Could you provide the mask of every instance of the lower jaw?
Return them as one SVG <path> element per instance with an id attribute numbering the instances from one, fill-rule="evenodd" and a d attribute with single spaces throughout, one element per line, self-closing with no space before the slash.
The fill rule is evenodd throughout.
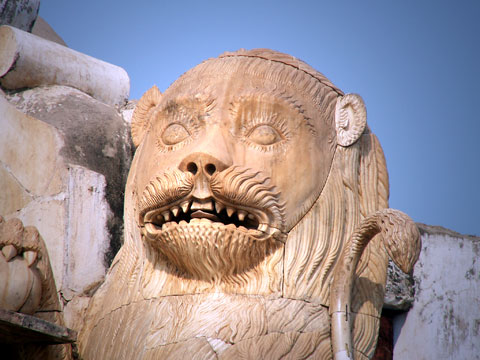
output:
<path id="1" fill-rule="evenodd" d="M 265 259 L 272 250 L 277 246 L 277 242 L 271 237 L 259 240 L 246 232 L 235 228 L 234 226 L 216 225 L 206 222 L 194 222 L 192 223 L 183 223 L 164 227 L 160 230 L 154 231 L 147 231 L 144 237 L 146 242 L 172 265 L 176 268 L 179 274 L 200 280 L 214 282 L 226 277 L 234 276 L 252 269 Z"/>

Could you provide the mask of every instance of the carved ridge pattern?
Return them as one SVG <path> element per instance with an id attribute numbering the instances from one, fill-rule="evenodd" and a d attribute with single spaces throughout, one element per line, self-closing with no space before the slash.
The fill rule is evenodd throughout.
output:
<path id="1" fill-rule="evenodd" d="M 285 280 L 284 297 L 314 299 L 327 307 L 329 303 L 329 285 L 335 263 L 343 243 L 343 235 L 348 222 L 346 216 L 347 202 L 336 200 L 344 198 L 344 193 L 341 175 L 338 170 L 339 166 L 339 154 L 336 153 L 333 160 L 334 164 L 326 182 L 324 190 L 310 211 L 290 232 L 287 241 L 285 251 Z"/>
<path id="2" fill-rule="evenodd" d="M 309 74 L 297 68 L 298 71 L 292 71 L 279 62 L 274 62 L 266 69 L 264 60 L 258 57 L 245 57 L 242 59 L 239 57 L 223 57 L 220 62 L 219 59 L 207 60 L 182 75 L 172 86 L 173 89 L 177 86 L 185 85 L 186 77 L 190 83 L 192 77 L 199 78 L 210 76 L 213 70 L 218 77 L 229 74 L 233 71 L 242 71 L 247 75 L 268 79 L 275 83 L 286 84 L 296 93 L 297 92 L 309 97 L 318 108 L 315 111 L 328 114 L 324 109 L 332 102 L 335 104 L 339 95 L 343 95 L 343 91 L 339 93 L 335 91 L 327 84 L 320 82 Z M 326 120 L 334 117 L 326 116 Z M 249 58 L 248 63 L 244 60 Z"/>
<path id="3" fill-rule="evenodd" d="M 149 185 L 145 188 L 138 206 L 140 211 L 140 217 L 142 218 L 145 213 L 151 210 L 186 197 L 191 191 L 193 187 L 193 175 L 190 173 L 181 171 L 177 169 L 173 169 L 150 181 Z"/>
<path id="4" fill-rule="evenodd" d="M 285 212 L 284 205 L 280 200 L 280 193 L 276 191 L 276 187 L 270 183 L 270 178 L 262 176 L 259 171 L 255 172 L 247 168 L 243 168 L 238 166 L 233 166 L 223 171 L 213 175 L 211 181 L 211 187 L 213 194 L 221 198 L 227 199 L 235 204 L 255 206 L 271 214 L 269 224 L 281 230 L 284 224 Z"/>
<path id="5" fill-rule="evenodd" d="M 185 271 L 184 276 L 211 282 L 217 282 L 221 280 L 226 282 L 235 281 L 241 281 L 241 277 L 236 280 L 234 275 L 239 275 L 243 272 L 253 267 L 264 259 L 276 246 L 275 240 L 258 241 L 247 234 L 235 229 L 234 225 L 230 228 L 222 226 L 215 228 L 215 225 L 198 223 L 200 224 L 178 225 L 170 228 L 166 227 L 151 243 L 159 251 L 179 268 Z M 196 260 L 201 257 L 202 262 Z"/>
<path id="6" fill-rule="evenodd" d="M 307 74 L 339 94 L 339 95 L 343 95 L 343 92 L 339 89 L 332 83 L 321 73 L 317 71 L 302 61 L 294 57 L 289 55 L 276 52 L 269 49 L 261 49 L 245 50 L 244 49 L 234 52 L 226 52 L 220 55 L 219 58 L 230 57 L 244 56 L 245 57 L 255 57 L 266 60 L 279 62 L 279 63 L 290 66 Z"/>
<path id="7" fill-rule="evenodd" d="M 152 113 L 155 108 L 159 103 L 161 98 L 161 94 L 157 86 L 154 86 L 145 93 L 139 101 L 133 113 L 131 123 L 132 123 L 131 128 L 132 138 L 135 146 L 138 147 L 142 141 L 143 138 L 148 127 L 150 117 Z"/>
<path id="8" fill-rule="evenodd" d="M 363 103 L 360 97 L 354 94 L 349 94 L 338 98 L 336 113 L 337 140 L 339 145 L 346 146 L 350 146 L 355 142 L 364 131 L 366 124 L 366 111 Z"/>

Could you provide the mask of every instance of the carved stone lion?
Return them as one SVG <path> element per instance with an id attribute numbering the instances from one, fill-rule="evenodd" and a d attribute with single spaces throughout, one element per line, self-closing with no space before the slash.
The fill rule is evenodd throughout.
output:
<path id="1" fill-rule="evenodd" d="M 132 136 L 137 149 L 126 187 L 125 224 L 125 242 L 114 261 L 104 284 L 92 299 L 78 346 L 83 359 L 291 359 L 371 358 L 375 348 L 384 293 L 388 255 L 406 271 L 410 271 L 419 253 L 419 232 L 407 215 L 388 208 L 388 176 L 381 146 L 366 125 L 365 105 L 358 95 L 345 95 L 323 75 L 295 57 L 265 49 L 222 54 L 219 58 L 207 60 L 184 74 L 162 94 L 154 86 L 139 101 L 132 120 Z"/>

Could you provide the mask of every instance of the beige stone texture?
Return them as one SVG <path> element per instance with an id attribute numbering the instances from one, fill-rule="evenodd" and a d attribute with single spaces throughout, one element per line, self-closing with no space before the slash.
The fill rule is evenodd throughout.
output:
<path id="1" fill-rule="evenodd" d="M 206 61 L 184 74 L 162 94 L 155 86 L 139 100 L 132 117 L 132 136 L 136 149 L 125 192 L 125 240 L 104 283 L 92 298 L 79 339 L 79 350 L 84 359 L 126 358 L 151 359 L 157 358 L 330 359 L 371 358 L 376 344 L 380 314 L 383 303 L 388 256 L 404 271 L 410 271 L 418 256 L 420 245 L 418 230 L 406 214 L 388 208 L 388 176 L 381 146 L 366 125 L 366 110 L 360 95 L 346 95 L 321 74 L 296 58 L 266 48 L 225 54 Z"/>
<path id="2" fill-rule="evenodd" d="M 62 166 L 62 160 L 58 156 L 63 142 L 57 130 L 51 126 L 37 119 L 22 113 L 9 104 L 4 96 L 0 96 L 0 105 L 2 129 L 0 133 L 0 162 L 17 180 L 25 190 L 33 196 L 46 195 L 54 195 L 58 188 L 51 186 L 52 181 L 56 181 L 57 168 Z M 27 162 L 37 166 L 26 166 Z"/>
<path id="3" fill-rule="evenodd" d="M 32 197 L 10 173 L 6 169 L 1 163 L 0 166 L 0 188 L 3 190 L 0 194 L 0 202 L 2 209 L 3 213 L 12 213 L 21 209 L 27 205 L 32 199 Z"/>
<path id="4" fill-rule="evenodd" d="M 63 289 L 64 284 L 65 249 L 65 230 L 68 225 L 67 209 L 63 198 L 55 199 L 46 199 L 41 197 L 33 201 L 20 211 L 6 216 L 8 218 L 18 217 L 26 224 L 36 227 L 44 239 L 47 247 L 56 283 L 59 290 Z"/>

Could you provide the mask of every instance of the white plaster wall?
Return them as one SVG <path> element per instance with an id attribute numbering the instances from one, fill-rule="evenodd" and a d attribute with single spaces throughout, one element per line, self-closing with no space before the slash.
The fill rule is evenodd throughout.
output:
<path id="1" fill-rule="evenodd" d="M 414 275 L 417 287 L 413 306 L 408 313 L 399 316 L 394 319 L 394 360 L 467 359 L 480 359 L 480 238 L 465 236 L 437 227 L 425 226 L 422 232 L 422 250 L 419 260 L 415 266 Z"/>

